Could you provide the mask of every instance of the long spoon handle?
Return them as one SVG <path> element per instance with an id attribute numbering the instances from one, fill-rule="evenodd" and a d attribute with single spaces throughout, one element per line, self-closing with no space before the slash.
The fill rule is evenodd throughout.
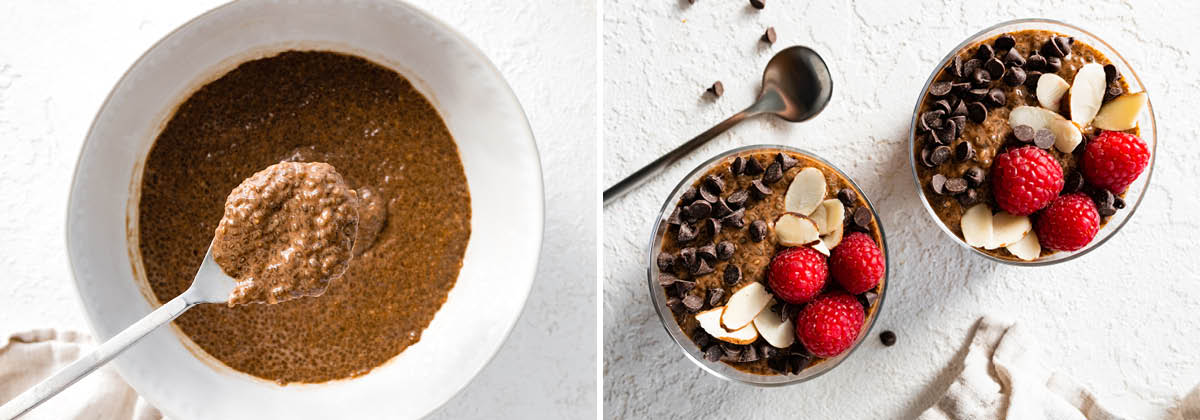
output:
<path id="1" fill-rule="evenodd" d="M 170 322 L 195 304 L 185 297 L 186 293 L 171 300 L 102 344 L 92 351 L 54 374 L 0 407 L 0 419 L 11 420 L 26 413 L 89 374 L 115 357 L 163 324 Z"/>
<path id="2" fill-rule="evenodd" d="M 713 138 L 744 120 L 761 112 L 756 106 L 752 106 L 721 122 L 692 139 L 679 146 L 610 187 L 603 192 L 603 198 L 605 206 L 642 184 L 651 178 L 661 173 L 669 166 Z"/>

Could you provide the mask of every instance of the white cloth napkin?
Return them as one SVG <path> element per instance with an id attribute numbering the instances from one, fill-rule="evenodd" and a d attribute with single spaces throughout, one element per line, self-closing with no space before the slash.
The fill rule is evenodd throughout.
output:
<path id="1" fill-rule="evenodd" d="M 941 399 L 919 416 L 920 420 L 997 419 L 1068 419 L 1113 420 L 1125 418 L 1106 408 L 1091 392 L 1075 383 L 1062 374 L 1054 373 L 1041 364 L 1039 351 L 1013 322 L 988 316 L 979 321 L 962 365 L 962 370 L 948 388 Z"/>
<path id="2" fill-rule="evenodd" d="M 0 336 L 0 402 L 7 402 L 76 359 L 92 348 L 93 344 L 88 335 L 71 331 L 58 331 L 51 329 L 38 329 Z M 136 394 L 111 367 L 103 367 L 23 416 L 21 420 L 51 419 L 55 420 L 72 419 L 104 419 L 158 420 L 163 418 L 159 411 L 151 406 Z"/>

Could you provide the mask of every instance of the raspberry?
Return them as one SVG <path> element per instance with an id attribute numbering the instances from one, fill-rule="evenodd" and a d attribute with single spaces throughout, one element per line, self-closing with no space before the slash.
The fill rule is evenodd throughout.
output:
<path id="1" fill-rule="evenodd" d="M 789 303 L 800 304 L 807 302 L 819 293 L 825 285 L 828 271 L 825 255 L 807 246 L 784 249 L 774 256 L 770 264 L 769 285 L 776 296 Z"/>
<path id="2" fill-rule="evenodd" d="M 884 274 L 885 266 L 882 253 L 870 236 L 861 232 L 854 232 L 843 239 L 839 245 L 832 250 L 829 259 L 829 266 L 832 277 L 848 292 L 852 294 L 859 294 L 874 288 L 879 282 Z"/>
<path id="3" fill-rule="evenodd" d="M 865 316 L 863 307 L 854 296 L 840 292 L 836 292 L 817 297 L 801 311 L 796 320 L 796 336 L 813 355 L 824 358 L 834 357 L 849 349 L 857 338 L 863 324 Z"/>
<path id="4" fill-rule="evenodd" d="M 1122 193 L 1139 176 L 1149 163 L 1150 154 L 1146 142 L 1134 135 L 1122 132 L 1104 131 L 1088 143 L 1082 158 L 1081 167 L 1082 174 L 1087 182 L 1094 186 L 1107 189 L 1115 193 Z"/>
<path id="5" fill-rule="evenodd" d="M 1048 152 L 1033 146 L 1027 146 L 1007 151 L 995 157 L 991 172 L 993 195 L 1000 208 L 1014 215 L 1029 215 L 1044 207 L 1057 197 L 1064 185 L 1063 172 L 1060 166 Z"/>
<path id="6" fill-rule="evenodd" d="M 1084 194 L 1079 193 L 1060 196 L 1036 217 L 1035 230 L 1040 244 L 1048 248 L 1063 251 L 1074 251 L 1084 247 L 1091 241 L 1098 232 L 1099 224 L 1099 216 L 1093 200 Z"/>

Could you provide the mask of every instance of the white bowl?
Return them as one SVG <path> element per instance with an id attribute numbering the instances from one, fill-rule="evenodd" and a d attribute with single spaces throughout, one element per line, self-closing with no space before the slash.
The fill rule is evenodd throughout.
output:
<path id="1" fill-rule="evenodd" d="M 415 418 L 431 412 L 464 388 L 498 351 L 522 311 L 535 274 L 543 228 L 543 189 L 537 149 L 525 116 L 511 89 L 490 61 L 462 35 L 416 8 L 393 0 L 314 0 L 258 1 L 239 1 L 213 10 L 181 26 L 146 52 L 116 85 L 94 120 L 78 160 L 68 206 L 67 245 L 79 299 L 94 334 L 103 341 L 151 311 L 158 303 L 147 297 L 139 253 L 125 232 L 136 232 L 137 204 L 144 158 L 175 106 L 196 89 L 246 60 L 289 49 L 328 49 L 359 55 L 394 69 L 409 79 L 437 107 L 458 145 L 472 197 L 471 235 L 457 283 L 418 343 L 362 377 L 324 383 L 281 386 L 228 368 L 208 357 L 175 328 L 160 328 L 115 360 L 119 373 L 146 399 L 173 419 L 220 418 Z"/>

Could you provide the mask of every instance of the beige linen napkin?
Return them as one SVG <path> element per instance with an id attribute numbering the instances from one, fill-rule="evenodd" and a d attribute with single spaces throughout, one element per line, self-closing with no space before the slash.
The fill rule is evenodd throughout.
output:
<path id="1" fill-rule="evenodd" d="M 88 335 L 71 331 L 59 331 L 51 329 L 38 329 L 0 336 L 0 402 L 7 402 L 76 359 L 92 348 L 93 344 Z M 105 419 L 160 420 L 163 416 L 135 393 L 111 367 L 103 367 L 22 417 L 21 420 L 50 419 L 56 420 L 71 419 Z"/>
<path id="2" fill-rule="evenodd" d="M 1051 372 L 1041 364 L 1038 350 L 1017 325 L 1010 321 L 988 316 L 979 321 L 962 366 L 962 370 L 948 388 L 941 399 L 919 416 L 920 420 L 997 419 L 1070 419 L 1109 420 L 1125 419 L 1102 405 L 1092 393 L 1063 375 Z"/>

